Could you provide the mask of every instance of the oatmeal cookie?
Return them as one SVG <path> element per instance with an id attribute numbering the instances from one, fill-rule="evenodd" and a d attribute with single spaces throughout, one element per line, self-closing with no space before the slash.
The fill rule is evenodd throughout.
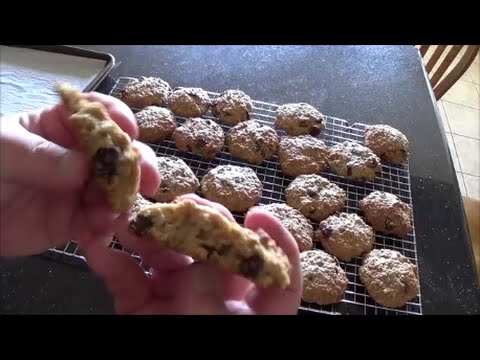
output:
<path id="1" fill-rule="evenodd" d="M 409 154 L 409 142 L 406 136 L 397 129 L 389 125 L 374 125 L 368 127 L 365 132 L 365 145 L 371 149 L 378 156 L 383 160 L 395 164 L 403 164 L 408 160 Z"/>
<path id="2" fill-rule="evenodd" d="M 314 174 L 308 174 L 306 175 L 301 175 L 294 179 L 287 188 L 285 192 L 286 200 L 287 204 L 299 210 L 307 217 L 315 221 L 321 221 L 333 214 L 340 211 L 344 208 L 346 200 L 346 194 L 344 190 L 337 185 L 331 182 L 322 176 Z"/>
<path id="3" fill-rule="evenodd" d="M 155 143 L 159 143 L 169 138 L 172 134 L 176 127 L 175 117 L 172 112 L 168 109 L 156 106 L 149 106 L 134 114 L 139 131 L 139 140 L 143 142 Z"/>
<path id="4" fill-rule="evenodd" d="M 157 158 L 157 165 L 159 173 L 161 177 L 161 183 L 154 196 L 153 199 L 159 202 L 169 202 L 173 200 L 178 196 L 196 192 L 199 187 L 199 181 L 189 166 L 180 158 L 172 156 L 161 156 Z"/>
<path id="5" fill-rule="evenodd" d="M 331 255 L 321 250 L 310 250 L 300 254 L 302 276 L 303 278 L 303 285 L 302 300 L 311 303 L 315 303 L 319 305 L 325 305 L 337 303 L 342 300 L 348 285 L 348 279 L 345 272 L 340 266 L 337 260 Z"/>
<path id="6" fill-rule="evenodd" d="M 208 200 L 219 203 L 231 211 L 236 212 L 243 212 L 256 205 L 260 202 L 262 191 L 262 184 L 254 171 L 248 167 L 232 165 L 220 165 L 210 170 L 203 178 L 201 182 L 201 192 Z"/>
<path id="7" fill-rule="evenodd" d="M 389 235 L 404 236 L 412 231 L 412 211 L 410 205 L 403 202 L 395 195 L 386 192 L 374 191 L 360 201 L 359 206 L 365 215 L 367 221 L 372 227 L 376 231 Z"/>
<path id="8" fill-rule="evenodd" d="M 201 88 L 189 87 L 181 87 L 175 89 L 171 95 L 169 100 L 170 108 L 175 115 L 183 117 L 201 117 L 207 112 L 210 106 L 210 99 L 207 92 Z"/>
<path id="9" fill-rule="evenodd" d="M 99 102 L 94 102 L 84 99 L 81 93 L 69 85 L 61 83 L 56 84 L 56 89 L 70 113 L 70 120 L 83 149 L 90 159 L 94 179 L 107 194 L 107 200 L 112 210 L 116 213 L 121 213 L 129 210 L 135 202 L 140 185 L 141 168 L 139 151 L 132 146 L 132 142 L 128 134 L 123 131 L 110 117 L 104 105 Z"/>
<path id="10" fill-rule="evenodd" d="M 298 103 L 289 103 L 279 106 L 276 112 L 275 126 L 279 129 L 283 129 L 288 135 L 293 136 L 310 134 L 310 135 L 315 136 L 319 135 L 325 128 L 325 119 L 323 114 L 311 105 L 303 102 Z"/>
<path id="11" fill-rule="evenodd" d="M 310 135 L 301 135 L 297 136 L 284 137 L 280 142 L 279 149 L 279 162 L 283 173 L 288 176 L 295 177 L 304 174 L 317 174 L 325 170 L 328 165 L 327 161 L 328 153 L 328 149 L 323 141 Z"/>
<path id="12" fill-rule="evenodd" d="M 167 107 L 169 102 L 169 98 L 172 90 L 168 82 L 160 78 L 151 76 L 143 76 L 129 82 L 120 95 L 120 99 L 130 107 L 140 109 L 145 107 L 154 105 L 162 107 Z"/>
<path id="13" fill-rule="evenodd" d="M 173 140 L 180 151 L 188 151 L 201 157 L 206 160 L 211 160 L 220 153 L 223 147 L 225 136 L 223 130 L 215 121 L 201 118 L 189 118 L 183 125 L 176 128 L 172 135 Z"/>
<path id="14" fill-rule="evenodd" d="M 277 153 L 279 137 L 276 131 L 272 128 L 268 126 L 262 125 L 256 120 L 249 120 L 240 123 L 231 128 L 226 135 L 226 143 L 228 146 L 230 154 L 253 164 L 259 165 L 265 160 L 269 159 Z"/>
<path id="15" fill-rule="evenodd" d="M 351 261 L 352 258 L 359 256 L 371 250 L 374 244 L 374 234 L 373 229 L 364 222 L 361 217 L 354 213 L 348 213 L 342 212 L 330 216 L 319 224 L 319 228 L 314 232 L 314 240 L 320 242 L 325 250 L 339 259 L 346 262 Z"/>
<path id="16" fill-rule="evenodd" d="M 229 220 L 213 208 L 200 205 L 191 200 L 183 199 L 168 204 L 160 203 L 142 207 L 135 218 L 130 221 L 129 228 L 136 235 L 155 242 L 163 247 L 169 248 L 191 257 L 196 260 L 209 262 L 248 279 L 262 287 L 278 287 L 284 289 L 290 284 L 291 265 L 288 258 L 280 247 L 262 230 L 255 232 Z"/>
<path id="17" fill-rule="evenodd" d="M 312 237 L 313 239 L 313 228 L 309 220 L 299 211 L 284 203 L 272 203 L 267 205 L 259 205 L 258 208 L 268 212 L 279 220 L 288 231 L 289 231 L 296 241 L 300 252 L 311 250 L 313 247 Z"/>
<path id="18" fill-rule="evenodd" d="M 235 125 L 242 121 L 249 120 L 253 107 L 253 103 L 250 97 L 242 91 L 237 89 L 226 90 L 213 100 L 211 110 L 212 114 L 225 124 L 231 125 Z"/>
<path id="19" fill-rule="evenodd" d="M 362 265 L 359 270 L 359 276 L 369 295 L 379 304 L 386 307 L 395 308 L 400 308 L 406 305 L 406 303 L 415 299 L 419 292 L 419 282 L 417 268 L 409 259 L 396 250 L 386 249 L 374 249 L 363 257 Z"/>
<path id="20" fill-rule="evenodd" d="M 348 179 L 360 181 L 362 182 L 369 181 L 373 182 L 375 178 L 382 170 L 380 158 L 376 155 L 368 148 L 353 141 L 344 141 L 344 142 L 336 144 L 329 149 L 328 163 L 331 170 L 335 173 Z"/>

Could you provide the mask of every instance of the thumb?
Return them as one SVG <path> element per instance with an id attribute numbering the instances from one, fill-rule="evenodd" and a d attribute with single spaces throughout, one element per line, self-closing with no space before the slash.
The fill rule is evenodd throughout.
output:
<path id="1" fill-rule="evenodd" d="M 209 264 L 194 263 L 184 270 L 181 275 L 178 283 L 176 307 L 177 306 L 177 313 L 184 314 L 212 315 L 217 314 L 227 314 L 227 310 L 225 304 L 224 291 L 222 279 L 220 270 Z"/>
<path id="2" fill-rule="evenodd" d="M 68 190 L 80 188 L 86 182 L 88 175 L 88 162 L 86 157 L 81 153 L 71 150 L 65 148 L 47 140 L 40 136 L 29 132 L 24 128 L 20 126 L 10 127 L 6 126 L 2 128 L 2 134 L 0 142 L 1 176 L 6 180 L 40 187 L 51 190 Z"/>

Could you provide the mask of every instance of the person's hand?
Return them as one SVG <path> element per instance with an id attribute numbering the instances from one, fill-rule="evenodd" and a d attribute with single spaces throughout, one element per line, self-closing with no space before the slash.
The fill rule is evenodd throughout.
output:
<path id="1" fill-rule="evenodd" d="M 287 255 L 292 266 L 290 286 L 284 290 L 275 288 L 261 289 L 245 279 L 209 264 L 195 262 L 190 258 L 141 239 L 129 233 L 126 216 L 116 219 L 116 235 L 127 251 L 115 250 L 102 241 L 91 243 L 84 249 L 88 264 L 105 283 L 113 296 L 117 312 L 121 314 L 296 314 L 300 304 L 302 284 L 298 246 L 290 233 L 272 215 L 260 210 L 252 210 L 246 215 L 245 226 L 253 230 L 262 228 L 271 236 Z M 190 194 L 182 197 L 192 199 L 198 203 L 215 208 L 230 220 L 234 221 L 233 215 L 221 205 L 203 199 L 195 195 Z M 152 277 L 147 276 L 138 262 L 128 252 L 134 252 L 140 255 L 143 263 L 152 269 Z"/>
<path id="2" fill-rule="evenodd" d="M 112 225 L 117 214 L 112 214 L 107 207 L 104 196 L 91 180 L 88 159 L 81 153 L 79 144 L 74 140 L 73 133 L 68 121 L 69 116 L 64 105 L 60 104 L 40 111 L 6 116 L 0 119 L 0 196 L 0 256 L 21 256 L 34 254 L 45 251 L 52 247 L 62 245 L 72 240 L 87 242 L 112 235 Z M 119 100 L 109 96 L 97 93 L 84 94 L 90 100 L 103 102 L 113 120 L 133 139 L 137 139 L 138 131 L 133 114 L 128 107 Z M 141 192 L 148 195 L 153 193 L 159 185 L 160 177 L 156 168 L 154 152 L 147 146 L 135 141 L 134 145 L 142 152 L 142 167 Z"/>

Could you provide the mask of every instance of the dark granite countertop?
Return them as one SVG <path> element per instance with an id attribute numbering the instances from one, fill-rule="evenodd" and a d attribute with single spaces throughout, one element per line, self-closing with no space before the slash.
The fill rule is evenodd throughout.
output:
<path id="1" fill-rule="evenodd" d="M 189 85 L 219 92 L 226 89 L 239 87 L 256 99 L 280 104 L 287 101 L 307 101 L 327 114 L 354 122 L 373 123 L 388 123 L 400 129 L 410 139 L 412 156 L 410 162 L 411 182 L 423 307 L 424 314 L 480 314 L 480 298 L 471 248 L 466 229 L 460 192 L 439 115 L 425 76 L 417 50 L 412 46 L 227 46 L 81 46 L 111 53 L 119 64 L 101 86 L 99 91 L 107 91 L 119 76 L 159 75 L 175 86 Z M 112 313 L 111 301 L 103 285 L 89 271 L 37 258 L 0 261 L 1 286 L 0 299 L 0 313 Z"/>

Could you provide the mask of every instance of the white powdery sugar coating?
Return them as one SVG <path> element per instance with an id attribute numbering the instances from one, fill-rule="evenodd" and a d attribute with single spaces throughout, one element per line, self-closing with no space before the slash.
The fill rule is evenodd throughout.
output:
<path id="1" fill-rule="evenodd" d="M 232 90 L 227 90 L 220 94 L 217 98 L 212 101 L 212 114 L 217 117 L 223 122 L 227 124 L 234 125 L 240 122 L 250 119 L 250 114 L 253 108 L 253 103 L 250 97 L 242 91 L 237 89 L 230 89 Z"/>
<path id="2" fill-rule="evenodd" d="M 302 102 L 298 103 L 289 103 L 279 106 L 276 112 L 275 127 L 279 129 L 283 129 L 288 135 L 295 136 L 309 134 L 313 136 L 319 135 L 325 128 L 324 117 L 322 113 L 309 104 Z"/>
<path id="3" fill-rule="evenodd" d="M 287 204 L 301 211 L 307 217 L 317 221 L 321 221 L 330 215 L 343 209 L 346 201 L 346 192 L 337 185 L 329 181 L 325 178 L 316 174 L 308 174 L 296 177 L 287 188 L 285 192 L 286 200 Z"/>
<path id="4" fill-rule="evenodd" d="M 173 113 L 168 109 L 156 106 L 149 106 L 134 114 L 138 125 L 145 129 L 149 128 L 153 129 L 168 123 L 170 126 L 171 124 L 175 125 L 175 119 Z"/>
<path id="5" fill-rule="evenodd" d="M 155 200 L 162 202 L 168 202 L 173 200 L 178 196 L 190 193 L 195 193 L 199 187 L 199 181 L 191 169 L 182 159 L 172 156 L 173 157 L 166 156 L 157 157 L 157 166 L 161 179 L 161 183 L 154 197 Z"/>
<path id="6" fill-rule="evenodd" d="M 282 171 L 287 175 L 292 176 L 296 176 L 304 174 L 315 174 L 325 170 L 327 166 L 328 156 L 329 151 L 323 141 L 310 135 L 300 135 L 298 136 L 289 136 L 282 139 L 279 145 L 279 160 Z"/>
<path id="7" fill-rule="evenodd" d="M 348 280 L 345 271 L 339 265 L 336 259 L 329 254 L 321 250 L 312 250 L 300 253 L 301 269 L 303 280 L 303 285 L 302 300 L 309 302 L 313 302 L 322 305 L 336 303 L 342 299 L 348 285 Z"/>
<path id="8" fill-rule="evenodd" d="M 359 272 L 360 278 L 370 296 L 378 303 L 383 306 L 397 308 L 404 306 L 409 301 L 413 300 L 417 295 L 419 291 L 418 275 L 416 266 L 406 257 L 396 250 L 386 249 L 375 249 L 364 256 L 363 262 Z"/>
<path id="9" fill-rule="evenodd" d="M 344 261 L 349 261 L 354 257 L 359 256 L 372 249 L 374 242 L 374 234 L 373 229 L 364 222 L 361 217 L 354 213 L 346 213 L 335 214 L 330 216 L 319 224 L 319 227 L 315 234 L 315 239 L 321 242 L 324 249 L 331 254 Z"/>
<path id="10" fill-rule="evenodd" d="M 300 252 L 304 251 L 311 250 L 313 246 L 312 237 L 313 239 L 313 228 L 309 220 L 299 211 L 283 203 L 273 203 L 266 205 L 260 205 L 259 208 L 270 213 L 280 221 L 295 239 L 299 247 Z"/>
<path id="11" fill-rule="evenodd" d="M 172 135 L 172 137 L 178 149 L 184 151 L 189 151 L 202 156 L 207 159 L 212 159 L 220 152 L 224 144 L 224 138 L 225 136 L 222 128 L 217 123 L 212 120 L 200 118 L 189 118 L 183 125 L 176 128 Z"/>
<path id="12" fill-rule="evenodd" d="M 180 88 L 176 88 L 170 96 L 169 101 L 170 107 L 173 112 L 179 116 L 188 117 L 198 117 L 204 115 L 210 106 L 210 99 L 207 92 L 201 88 L 189 87 L 182 87 Z"/>
<path id="13" fill-rule="evenodd" d="M 386 143 L 395 148 L 400 149 L 408 148 L 409 142 L 405 135 L 397 129 L 389 125 L 373 125 L 368 127 L 366 131 L 367 135 L 373 136 L 377 136 L 383 140 Z"/>
<path id="14" fill-rule="evenodd" d="M 139 78 L 132 80 L 125 88 L 122 93 L 121 98 L 126 104 L 132 107 L 142 108 L 148 106 L 154 105 L 161 106 L 167 106 L 171 92 L 171 86 L 164 80 L 157 77 L 151 77 L 143 76 Z"/>
<path id="15" fill-rule="evenodd" d="M 401 164 L 407 161 L 409 154 L 409 142 L 405 135 L 398 130 L 388 125 L 375 125 L 367 127 L 365 134 L 365 145 L 374 151 L 373 152 L 384 160 L 396 164 Z"/>
<path id="16" fill-rule="evenodd" d="M 232 155 L 245 160 L 248 162 L 259 165 L 266 159 L 270 158 L 277 153 L 278 148 L 279 136 L 273 128 L 261 124 L 255 120 L 247 120 L 236 125 L 229 130 L 226 136 L 226 142 Z"/>
<path id="17" fill-rule="evenodd" d="M 251 207 L 259 203 L 261 196 L 263 186 L 255 172 L 249 167 L 233 165 L 220 165 L 212 169 L 203 177 L 201 184 L 201 190 L 207 199 L 220 203 L 226 207 L 231 211 L 246 211 Z"/>
<path id="18" fill-rule="evenodd" d="M 382 232 L 386 234 L 393 234 L 399 236 L 407 235 L 413 229 L 412 218 L 412 213 L 410 205 L 401 201 L 396 195 L 386 192 L 374 191 L 361 200 L 359 202 L 359 206 L 365 215 L 368 223 L 372 226 L 374 230 Z"/>

